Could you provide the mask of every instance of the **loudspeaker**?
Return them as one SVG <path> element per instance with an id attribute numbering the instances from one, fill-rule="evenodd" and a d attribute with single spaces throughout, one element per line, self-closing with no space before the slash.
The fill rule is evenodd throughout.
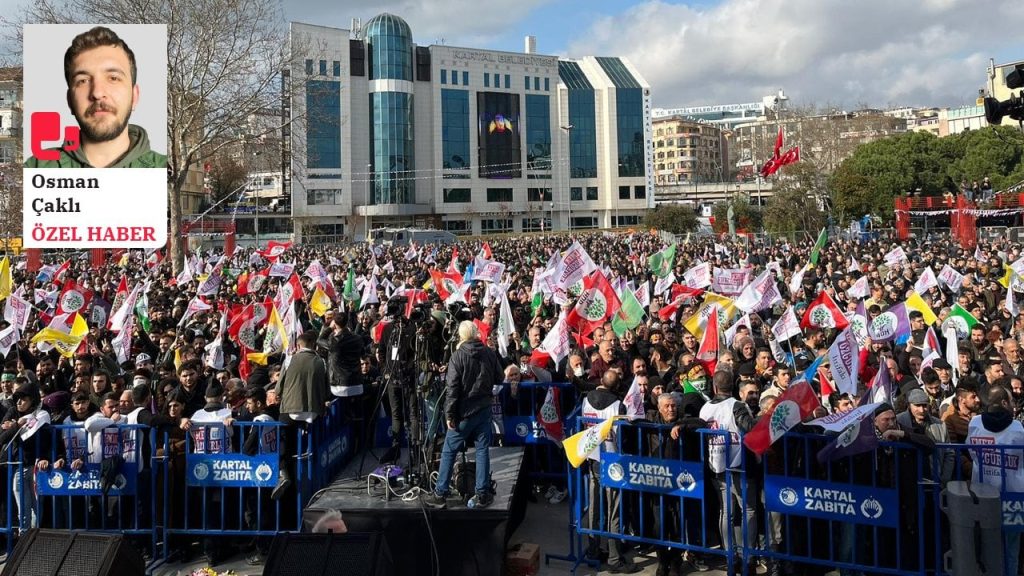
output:
<path id="1" fill-rule="evenodd" d="M 263 572 L 263 576 L 326 576 L 338 574 L 341 569 L 346 576 L 393 576 L 393 565 L 383 535 L 379 533 L 350 533 L 341 534 L 282 533 L 275 536 Z"/>
<path id="2" fill-rule="evenodd" d="M 32 529 L 20 537 L 9 559 L 3 569 L 2 576 L 145 576 L 145 563 L 139 552 L 125 541 L 123 535 L 91 533 L 76 531 Z"/>

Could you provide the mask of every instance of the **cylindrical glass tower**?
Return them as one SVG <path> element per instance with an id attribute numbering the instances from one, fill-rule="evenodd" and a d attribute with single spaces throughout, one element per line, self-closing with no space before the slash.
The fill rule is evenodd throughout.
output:
<path id="1" fill-rule="evenodd" d="M 370 73 L 370 128 L 371 158 L 374 186 L 371 200 L 372 204 L 408 204 L 414 201 L 413 64 L 412 34 L 408 24 L 400 17 L 385 13 L 372 18 L 365 26 L 365 30 Z"/>

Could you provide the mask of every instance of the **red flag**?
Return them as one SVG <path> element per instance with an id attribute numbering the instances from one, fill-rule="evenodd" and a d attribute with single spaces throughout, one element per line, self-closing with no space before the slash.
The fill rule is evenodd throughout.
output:
<path id="1" fill-rule="evenodd" d="M 160 249 L 158 249 L 147 257 L 145 264 L 147 268 L 151 269 L 158 265 L 162 262 L 164 258 L 164 252 Z"/>
<path id="2" fill-rule="evenodd" d="M 705 371 L 709 376 L 715 374 L 719 354 L 720 338 L 718 326 L 718 305 L 712 305 L 712 311 L 708 318 L 707 324 L 695 359 L 704 367 Z"/>
<path id="3" fill-rule="evenodd" d="M 810 327 L 827 328 L 835 328 L 839 330 L 845 329 L 849 324 L 848 320 L 827 292 L 822 291 L 818 296 L 808 307 L 804 314 L 800 325 L 803 330 Z"/>
<path id="4" fill-rule="evenodd" d="M 107 328 L 109 329 L 114 315 L 121 307 L 123 305 L 129 294 L 127 279 L 125 275 L 122 275 L 117 289 L 111 305 L 111 312 L 109 320 L 108 318 Z"/>
<path id="5" fill-rule="evenodd" d="M 58 299 L 57 314 L 71 313 L 87 310 L 92 297 L 92 291 L 69 279 L 64 282 L 62 291 Z"/>
<path id="6" fill-rule="evenodd" d="M 486 344 L 488 337 L 491 330 L 491 326 L 479 319 L 474 319 L 473 322 L 478 328 L 480 340 Z"/>
<path id="7" fill-rule="evenodd" d="M 771 158 L 764 163 L 759 172 L 762 177 L 765 178 L 775 173 L 780 167 L 778 163 L 778 158 Z"/>
<path id="8" fill-rule="evenodd" d="M 263 257 L 272 263 L 276 262 L 279 257 L 288 249 L 292 246 L 292 241 L 280 242 L 272 240 L 268 242 L 266 250 L 258 251 L 258 253 Z"/>
<path id="9" fill-rule="evenodd" d="M 290 288 L 285 288 L 285 286 L 290 287 L 291 296 L 290 297 L 292 302 L 300 300 L 304 297 L 304 292 L 299 277 L 293 272 L 287 283 L 282 284 L 282 288 L 288 293 Z"/>
<path id="10" fill-rule="evenodd" d="M 431 269 L 430 273 L 433 283 L 434 290 L 441 296 L 442 300 L 446 300 L 453 294 L 457 293 L 463 283 L 463 278 L 461 274 L 450 270 L 443 273 L 435 269 Z"/>
<path id="11" fill-rule="evenodd" d="M 457 265 L 458 263 L 458 248 L 454 246 L 453 250 L 452 255 L 449 266 L 446 273 L 453 273 L 457 274 L 459 273 Z"/>
<path id="12" fill-rule="evenodd" d="M 836 390 L 832 385 L 831 381 L 827 377 L 827 368 L 821 365 L 818 369 L 818 377 L 821 393 L 821 401 L 822 405 L 829 405 L 829 399 L 832 393 L 836 392 Z"/>
<path id="13" fill-rule="evenodd" d="M 52 282 L 54 285 L 63 283 L 63 276 L 67 271 L 70 265 L 70 260 L 65 260 L 56 270 L 53 275 Z"/>
<path id="14" fill-rule="evenodd" d="M 805 380 L 790 385 L 769 412 L 760 417 L 757 423 L 751 431 L 745 435 L 743 442 L 749 450 L 760 456 L 780 437 L 811 415 L 820 403 L 810 385 Z"/>
<path id="15" fill-rule="evenodd" d="M 783 146 L 783 131 L 782 126 L 779 126 L 776 140 L 774 146 L 773 155 L 773 159 L 778 159 L 780 154 L 781 149 Z"/>
<path id="16" fill-rule="evenodd" d="M 551 357 L 548 353 L 535 348 L 531 353 L 530 357 L 529 364 L 547 370 L 550 368 Z"/>
<path id="17" fill-rule="evenodd" d="M 557 386 L 551 385 L 548 390 L 543 403 L 537 413 L 537 419 L 548 438 L 559 444 L 564 438 L 564 429 L 560 409 L 560 392 Z"/>
<path id="18" fill-rule="evenodd" d="M 412 312 L 418 304 L 429 301 L 429 297 L 426 291 L 418 289 L 409 289 L 411 290 L 406 290 L 405 295 L 407 299 L 405 310 L 405 318 L 411 318 Z"/>
<path id="19" fill-rule="evenodd" d="M 794 146 L 788 150 L 778 159 L 777 164 L 780 167 L 800 161 L 800 150 L 799 146 Z"/>
<path id="20" fill-rule="evenodd" d="M 257 292 L 263 287 L 269 275 L 269 268 L 254 273 L 244 272 L 238 279 L 236 291 L 239 296 L 243 296 Z"/>
<path id="21" fill-rule="evenodd" d="M 600 270 L 596 270 L 584 279 L 584 290 L 577 302 L 566 318 L 566 323 L 583 334 L 590 334 L 599 326 L 614 316 L 621 307 L 621 302 L 614 289 Z"/>
<path id="22" fill-rule="evenodd" d="M 482 245 L 481 252 L 482 257 L 488 260 L 492 260 L 493 258 L 492 250 L 488 243 L 489 242 L 484 241 Z"/>
<path id="23" fill-rule="evenodd" d="M 379 344 L 382 338 L 384 330 L 389 326 L 391 322 L 382 320 L 375 325 L 371 330 L 371 337 L 374 342 Z"/>
<path id="24" fill-rule="evenodd" d="M 691 288 L 685 285 L 677 283 L 673 283 L 670 290 L 670 300 L 673 301 L 680 299 L 694 298 L 700 296 L 705 291 L 702 289 Z"/>

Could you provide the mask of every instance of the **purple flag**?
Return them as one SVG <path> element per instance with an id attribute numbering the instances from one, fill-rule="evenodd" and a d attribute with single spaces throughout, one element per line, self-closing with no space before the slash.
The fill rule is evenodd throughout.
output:
<path id="1" fill-rule="evenodd" d="M 877 448 L 879 442 L 874 427 L 873 412 L 866 412 L 860 419 L 847 427 L 817 454 L 817 460 L 821 463 L 871 451 Z"/>
<path id="2" fill-rule="evenodd" d="M 873 342 L 882 342 L 889 341 L 910 335 L 911 329 L 908 314 L 905 303 L 900 303 L 891 307 L 885 312 L 876 317 L 868 326 L 868 333 Z"/>
<path id="3" fill-rule="evenodd" d="M 858 404 L 862 406 L 867 404 L 876 403 L 888 403 L 892 404 L 893 389 L 891 381 L 891 376 L 888 368 L 883 361 L 878 371 L 873 379 L 869 388 L 861 398 Z"/>

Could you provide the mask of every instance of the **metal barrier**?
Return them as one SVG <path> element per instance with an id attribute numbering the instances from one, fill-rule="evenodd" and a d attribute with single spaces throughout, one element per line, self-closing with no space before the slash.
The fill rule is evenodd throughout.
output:
<path id="1" fill-rule="evenodd" d="M 614 427 L 612 446 L 602 442 L 599 452 L 599 461 L 589 460 L 579 468 L 569 468 L 570 493 L 573 498 L 571 515 L 578 534 L 589 538 L 588 555 L 592 557 L 604 539 L 616 550 L 609 550 L 609 562 L 624 552 L 621 543 L 626 541 L 649 544 L 659 548 L 659 555 L 680 555 L 683 550 L 706 557 L 719 556 L 732 567 L 743 549 L 741 538 L 747 532 L 748 516 L 744 513 L 739 534 L 732 530 L 734 514 L 732 505 L 719 506 L 720 495 L 730 502 L 749 502 L 743 468 L 716 475 L 705 469 L 709 447 L 713 443 L 729 451 L 730 439 L 728 432 L 704 429 L 680 434 L 672 439 L 673 426 L 648 423 L 616 421 Z M 599 423 L 594 420 L 579 418 L 580 427 Z M 717 529 L 710 528 L 705 519 L 718 518 Z M 584 558 L 576 557 L 574 569 Z"/>
<path id="2" fill-rule="evenodd" d="M 535 481 L 556 482 L 561 483 L 565 479 L 567 463 L 561 445 L 549 439 L 544 427 L 538 422 L 537 415 L 544 403 L 549 389 L 553 387 L 558 390 L 558 413 L 561 417 L 563 429 L 569 429 L 573 413 L 577 406 L 576 388 L 569 382 L 522 382 L 514 386 L 506 381 L 492 403 L 492 418 L 505 446 L 525 446 L 524 465 L 530 477 Z"/>
<path id="3" fill-rule="evenodd" d="M 866 571 L 884 574 L 933 574 L 940 564 L 938 502 L 941 485 L 931 454 L 910 445 L 882 442 L 876 451 L 820 463 L 817 454 L 836 437 L 789 433 L 777 441 L 763 458 L 763 483 L 751 485 L 764 505 L 765 514 L 759 531 L 745 534 L 744 545 L 748 554 L 785 562 L 829 566 L 853 572 Z"/>

